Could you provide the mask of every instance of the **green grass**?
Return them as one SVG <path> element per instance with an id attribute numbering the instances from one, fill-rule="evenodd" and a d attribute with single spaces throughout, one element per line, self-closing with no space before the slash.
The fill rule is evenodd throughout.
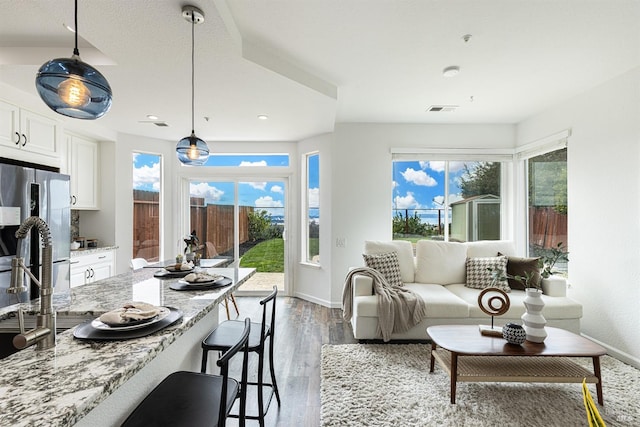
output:
<path id="1" fill-rule="evenodd" d="M 240 263 L 240 267 L 256 268 L 256 272 L 284 272 L 284 242 L 281 238 L 277 238 L 258 243 L 258 244 L 250 249 L 243 255 Z"/>

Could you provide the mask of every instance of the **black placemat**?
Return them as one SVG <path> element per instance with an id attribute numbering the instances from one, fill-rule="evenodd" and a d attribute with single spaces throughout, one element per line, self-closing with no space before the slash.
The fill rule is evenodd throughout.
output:
<path id="1" fill-rule="evenodd" d="M 83 340 L 124 340 L 143 337 L 152 334 L 169 326 L 181 319 L 183 315 L 181 311 L 172 307 L 167 307 L 171 312 L 163 319 L 146 327 L 132 330 L 121 331 L 116 329 L 107 331 L 94 328 L 91 324 L 92 320 L 82 323 L 75 328 L 73 334 L 75 338 Z"/>
<path id="2" fill-rule="evenodd" d="M 170 284 L 170 289 L 178 291 L 190 291 L 209 290 L 222 287 L 228 286 L 233 283 L 231 279 L 226 277 L 221 277 L 223 278 L 217 280 L 210 284 L 205 285 L 199 284 L 192 284 L 177 282 Z"/>

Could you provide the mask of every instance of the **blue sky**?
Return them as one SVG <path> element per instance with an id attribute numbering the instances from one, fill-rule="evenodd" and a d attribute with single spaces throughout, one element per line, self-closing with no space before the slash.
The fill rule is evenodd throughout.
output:
<path id="1" fill-rule="evenodd" d="M 409 215 L 413 215 L 413 209 L 437 209 L 443 207 L 445 191 L 445 161 L 395 161 L 393 165 L 393 185 L 392 208 L 397 209 L 410 209 Z M 463 174 L 465 162 L 455 161 L 449 161 L 449 204 L 462 199 L 459 184 L 459 178 Z M 417 213 L 427 215 L 423 218 L 423 222 L 437 223 L 437 211 L 428 212 L 424 211 Z M 476 162 L 466 162 L 471 166 Z"/>
<path id="2" fill-rule="evenodd" d="M 238 184 L 239 196 L 239 204 L 264 208 L 274 215 L 282 215 L 284 204 L 284 183 L 276 181 L 257 181 L 255 182 L 242 182 Z M 160 156 L 140 153 L 135 153 L 133 157 L 133 188 L 150 191 L 159 191 L 160 163 Z M 264 166 L 274 166 L 285 167 L 289 165 L 289 155 L 212 155 L 207 162 L 207 166 L 232 166 L 241 167 Z M 193 196 L 204 197 L 207 203 L 234 204 L 234 182 L 191 182 L 190 191 Z M 317 206 L 318 188 L 318 156 L 315 156 L 315 160 L 310 162 L 310 174 L 313 178 L 310 182 L 310 203 Z"/>

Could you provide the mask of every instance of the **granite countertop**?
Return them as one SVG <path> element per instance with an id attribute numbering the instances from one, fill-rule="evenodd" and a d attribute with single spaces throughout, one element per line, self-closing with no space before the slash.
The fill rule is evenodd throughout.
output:
<path id="1" fill-rule="evenodd" d="M 170 284 L 179 279 L 162 280 L 152 277 L 156 269 L 147 268 L 134 272 L 129 272 L 90 284 L 74 288 L 59 295 L 54 295 L 54 307 L 58 314 L 58 325 L 65 316 L 92 319 L 103 313 L 119 307 L 126 301 L 145 301 L 153 304 L 178 308 L 183 314 L 183 318 L 174 325 L 148 336 L 124 341 L 84 341 L 73 338 L 73 328 L 57 334 L 57 347 L 37 352 L 34 345 L 0 361 L 0 425 L 23 426 L 45 425 L 60 426 L 69 426 L 74 424 L 124 383 L 185 332 L 205 316 L 254 273 L 255 269 L 241 268 L 209 269 L 233 279 L 235 284 L 220 289 L 196 291 L 174 291 L 169 288 Z M 16 305 L 0 309 L 0 322 L 15 320 Z M 33 314 L 39 312 L 39 301 L 21 304 L 26 313 Z"/>
<path id="2" fill-rule="evenodd" d="M 102 252 L 112 250 L 114 250 L 118 248 L 118 246 L 102 246 L 104 247 L 90 248 L 84 248 L 75 250 L 71 250 L 70 253 L 71 258 L 84 255 Z"/>

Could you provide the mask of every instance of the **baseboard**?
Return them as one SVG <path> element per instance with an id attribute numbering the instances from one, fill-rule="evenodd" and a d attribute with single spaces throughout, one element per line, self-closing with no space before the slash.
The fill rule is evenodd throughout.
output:
<path id="1" fill-rule="evenodd" d="M 609 355 L 628 364 L 633 366 L 638 369 L 640 369 L 640 359 L 633 356 L 617 349 L 588 335 L 582 333 L 581 335 L 590 340 L 606 348 Z"/>
<path id="2" fill-rule="evenodd" d="M 333 306 L 331 302 L 327 300 L 318 298 L 316 296 L 300 292 L 295 292 L 293 296 L 304 300 L 330 308 L 341 308 L 341 306 Z"/>

